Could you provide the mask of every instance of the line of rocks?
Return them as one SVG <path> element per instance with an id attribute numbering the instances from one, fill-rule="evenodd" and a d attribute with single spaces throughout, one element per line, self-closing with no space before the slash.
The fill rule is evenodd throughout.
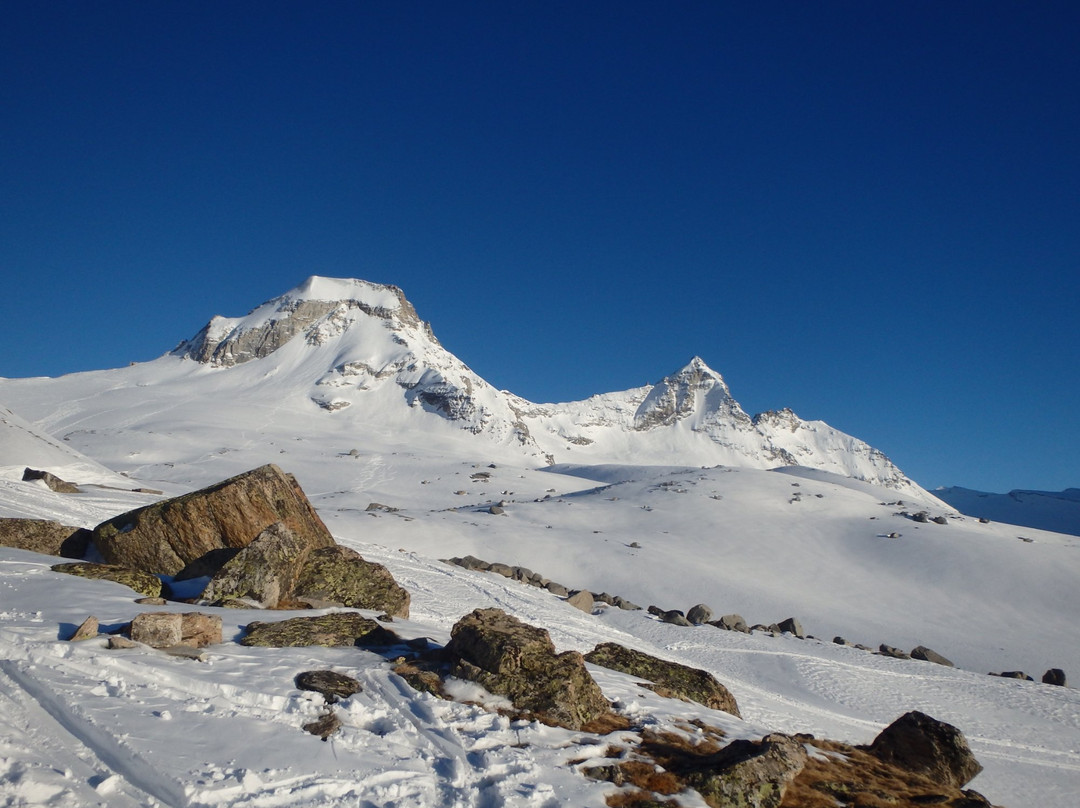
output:
<path id="1" fill-rule="evenodd" d="M 612 595 L 606 592 L 595 594 L 587 590 L 571 589 L 523 566 L 511 565 L 498 562 L 487 562 L 471 555 L 456 557 L 441 560 L 445 563 L 474 571 L 492 572 L 534 587 L 545 589 L 580 610 L 591 614 L 597 602 L 625 610 L 640 610 L 641 607 L 618 595 Z"/>

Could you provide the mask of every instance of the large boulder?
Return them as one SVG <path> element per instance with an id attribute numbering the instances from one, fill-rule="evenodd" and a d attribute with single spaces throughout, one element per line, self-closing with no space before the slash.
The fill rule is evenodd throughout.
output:
<path id="1" fill-rule="evenodd" d="M 602 643 L 584 657 L 587 662 L 647 680 L 653 683 L 653 689 L 661 695 L 695 702 L 739 716 L 736 700 L 723 684 L 706 671 L 660 659 L 640 651 L 630 649 L 615 643 Z"/>
<path id="2" fill-rule="evenodd" d="M 686 618 L 692 625 L 702 625 L 709 622 L 712 618 L 713 612 L 711 608 L 705 604 L 697 604 L 689 609 L 686 614 Z"/>
<path id="3" fill-rule="evenodd" d="M 94 529 L 93 542 L 108 562 L 155 573 L 176 574 L 194 561 L 223 548 L 239 549 L 247 546 L 268 526 L 281 521 L 311 548 L 332 547 L 334 540 L 293 477 L 271 463 L 206 488 L 124 513 L 99 525 Z"/>
<path id="4" fill-rule="evenodd" d="M 353 612 L 339 612 L 307 617 L 299 617 L 276 622 L 252 622 L 247 627 L 247 633 L 239 644 L 247 646 L 276 647 L 295 647 L 318 646 L 330 647 L 349 646 L 385 646 L 397 644 L 401 640 L 396 634 L 375 621 Z"/>
<path id="5" fill-rule="evenodd" d="M 917 711 L 910 711 L 887 727 L 875 738 L 868 751 L 880 760 L 960 789 L 981 771 L 982 767 L 974 757 L 962 732 L 955 727 Z"/>
<path id="6" fill-rule="evenodd" d="M 452 675 L 479 683 L 492 693 L 507 697 L 518 709 L 533 713 L 543 721 L 578 730 L 584 725 L 610 712 L 610 705 L 586 669 L 581 654 L 573 650 L 558 655 L 547 631 L 524 623 L 498 609 L 476 609 L 454 624 L 446 650 L 453 662 Z"/>
<path id="7" fill-rule="evenodd" d="M 253 601 L 263 608 L 274 608 L 292 598 L 297 580 L 312 548 L 283 523 L 278 522 L 266 528 L 248 545 L 231 558 L 212 579 L 202 594 L 202 599 L 212 605 L 234 600 Z"/>
<path id="8" fill-rule="evenodd" d="M 386 568 L 379 564 L 367 561 L 358 553 L 350 548 L 334 545 L 313 550 L 309 554 L 295 584 L 295 600 L 311 602 L 315 605 L 334 603 L 353 608 L 383 611 L 391 615 L 405 618 L 409 616 L 410 596 L 407 590 L 401 587 Z"/>
<path id="9" fill-rule="evenodd" d="M 808 754 L 803 744 L 790 736 L 775 733 L 766 736 L 759 741 L 736 740 L 713 755 L 698 761 L 689 761 L 689 770 L 682 773 L 687 784 L 699 792 L 709 806 L 738 806 L 742 808 L 778 808 L 789 785 L 806 765 Z"/>
<path id="10" fill-rule="evenodd" d="M 82 558 L 86 551 L 90 535 L 88 530 L 63 525 L 54 521 L 38 519 L 0 518 L 0 545 L 50 555 L 60 556 L 68 558 Z"/>
<path id="11" fill-rule="evenodd" d="M 159 578 L 149 573 L 116 565 L 100 564 L 85 562 L 76 562 L 67 564 L 60 564 L 50 567 L 53 571 L 96 580 L 108 580 L 127 586 L 139 594 L 149 597 L 157 597 L 162 594 L 163 586 Z"/>

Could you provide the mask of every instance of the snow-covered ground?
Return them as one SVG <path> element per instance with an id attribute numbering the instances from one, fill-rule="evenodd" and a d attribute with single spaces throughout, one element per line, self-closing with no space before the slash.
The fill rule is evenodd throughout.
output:
<path id="1" fill-rule="evenodd" d="M 1051 666 L 1079 678 L 1080 537 L 972 519 L 911 483 L 882 487 L 818 468 L 701 464 L 677 451 L 695 434 L 689 427 L 601 458 L 595 444 L 576 465 L 549 465 L 513 439 L 485 439 L 420 406 L 402 406 L 400 384 L 367 389 L 352 407 L 330 412 L 312 403 L 310 392 L 326 374 L 326 345 L 296 345 L 265 358 L 219 369 L 174 356 L 127 368 L 48 379 L 0 380 L 0 451 L 0 516 L 46 518 L 86 528 L 157 497 L 124 489 L 149 486 L 173 496 L 272 461 L 295 475 L 338 541 L 387 566 L 412 595 L 412 618 L 394 625 L 400 635 L 445 642 L 452 624 L 475 607 L 495 606 L 550 631 L 559 650 L 615 641 L 708 670 L 733 691 L 745 720 L 657 697 L 624 676 L 593 668 L 597 681 L 622 712 L 664 725 L 697 716 L 737 737 L 759 737 L 768 731 L 805 732 L 861 744 L 907 710 L 919 709 L 962 729 L 986 770 L 970 784 L 996 803 L 1017 808 L 1072 808 L 1080 787 L 1080 697 L 1077 690 L 987 676 L 987 671 L 1023 670 L 1037 678 Z M 109 651 L 98 640 L 72 644 L 65 639 L 89 613 L 114 627 L 144 610 L 122 586 L 52 573 L 51 558 L 0 547 L 0 805 L 339 806 L 602 806 L 611 786 L 587 781 L 569 761 L 598 756 L 609 739 L 508 720 L 479 707 L 438 701 L 410 690 L 378 655 L 356 649 L 248 649 L 231 642 L 247 623 L 268 613 L 222 610 L 227 638 L 200 662 L 143 650 Z M 640 612 L 602 608 L 587 616 L 548 593 L 491 574 L 465 571 L 437 559 L 467 555 L 528 567 L 572 588 L 606 591 L 637 603 L 685 610 L 699 602 L 765 625 L 794 615 L 816 640 L 671 626 Z M 326 744 L 299 729 L 322 711 L 321 698 L 294 688 L 296 672 L 327 667 L 356 676 L 365 690 L 337 708 L 345 729 Z M 870 646 L 930 646 L 958 667 L 889 658 L 831 642 L 834 635 Z M 84 493 L 63 495 L 20 477 L 28 465 L 83 485 Z M 241 320 L 217 323 L 222 339 Z M 829 454 L 865 451 L 851 442 Z M 946 523 L 914 521 L 919 510 Z"/>

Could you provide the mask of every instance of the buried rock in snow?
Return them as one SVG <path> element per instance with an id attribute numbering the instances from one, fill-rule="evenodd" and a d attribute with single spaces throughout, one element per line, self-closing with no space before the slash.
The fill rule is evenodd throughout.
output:
<path id="1" fill-rule="evenodd" d="M 583 657 L 587 662 L 647 680 L 653 683 L 652 689 L 661 696 L 677 698 L 702 704 L 713 709 L 724 711 L 736 716 L 740 716 L 736 701 L 727 688 L 706 671 L 660 659 L 640 651 L 630 649 L 615 643 L 602 643 Z"/>
<path id="2" fill-rule="evenodd" d="M 586 669 L 581 654 L 573 650 L 557 654 L 547 631 L 524 623 L 496 608 L 475 610 L 458 621 L 453 628 L 446 652 L 453 660 L 452 675 L 478 683 L 494 694 L 505 696 L 519 709 L 535 714 L 542 721 L 577 730 L 584 725 L 610 712 L 609 704 Z"/>
<path id="3" fill-rule="evenodd" d="M 228 548 L 238 549 L 248 546 L 266 527 L 281 521 L 311 548 L 334 546 L 334 540 L 293 477 L 271 463 L 203 489 L 124 513 L 98 525 L 93 532 L 93 542 L 107 561 L 152 573 L 175 574 L 208 554 Z"/>
<path id="4" fill-rule="evenodd" d="M 330 647 L 349 646 L 389 646 L 400 642 L 400 638 L 393 632 L 385 628 L 378 622 L 353 612 L 340 612 L 322 615 L 292 618 L 277 622 L 252 622 L 247 627 L 247 634 L 240 641 L 240 645 L 267 647 L 295 647 L 318 646 Z"/>

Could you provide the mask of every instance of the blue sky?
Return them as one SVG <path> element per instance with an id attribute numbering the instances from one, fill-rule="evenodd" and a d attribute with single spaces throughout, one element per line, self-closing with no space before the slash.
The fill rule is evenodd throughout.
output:
<path id="1" fill-rule="evenodd" d="M 7 294 L 0 296 L 0 376 L 56 375 L 154 358 L 196 332 L 212 314 L 238 316 L 314 274 L 357 277 L 400 285 L 445 345 L 490 382 L 536 401 L 569 400 L 655 381 L 699 355 L 720 372 L 748 412 L 789 406 L 804 418 L 821 419 L 880 448 L 925 487 L 956 484 L 988 490 L 1079 487 L 1080 325 L 1080 6 L 1071 2 L 582 3 L 260 2 L 6 3 L 0 9 L 0 266 Z"/>

